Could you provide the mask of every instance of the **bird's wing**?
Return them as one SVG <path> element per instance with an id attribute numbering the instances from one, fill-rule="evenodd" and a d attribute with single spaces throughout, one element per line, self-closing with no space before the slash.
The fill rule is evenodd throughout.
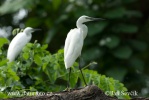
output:
<path id="1" fill-rule="evenodd" d="M 24 46 L 31 40 L 29 39 L 24 35 L 26 34 L 20 33 L 16 35 L 11 42 L 8 49 L 7 54 L 7 59 L 9 59 L 9 61 L 13 61 L 16 57 L 17 55 L 18 57 L 18 55 L 21 51 Z"/>
<path id="2" fill-rule="evenodd" d="M 67 35 L 65 42 L 64 51 L 64 58 L 66 56 L 70 43 L 71 39 L 71 35 L 75 32 L 73 30 L 75 29 L 71 29 Z"/>
<path id="3" fill-rule="evenodd" d="M 64 51 L 65 54 L 64 55 L 65 67 L 68 68 L 72 66 L 75 61 L 81 53 L 81 52 L 83 45 L 83 35 L 79 29 L 74 29 L 69 32 L 67 37 L 66 40 L 65 44 L 67 44 L 67 46 L 65 46 Z"/>

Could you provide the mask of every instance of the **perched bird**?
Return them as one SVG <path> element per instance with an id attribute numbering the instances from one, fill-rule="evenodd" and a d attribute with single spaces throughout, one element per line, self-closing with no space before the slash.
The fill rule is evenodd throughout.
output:
<path id="1" fill-rule="evenodd" d="M 100 18 L 94 18 L 87 16 L 84 15 L 82 16 L 77 20 L 76 24 L 77 28 L 71 29 L 67 35 L 67 37 L 65 41 L 64 52 L 64 61 L 66 69 L 69 69 L 69 73 L 68 86 L 69 88 L 70 82 L 70 78 L 71 68 L 74 63 L 79 56 L 81 56 L 81 53 L 85 37 L 87 36 L 88 28 L 84 23 L 86 22 L 100 20 L 104 20 Z M 80 65 L 79 63 L 79 69 L 82 75 L 85 85 L 87 85 L 84 78 Z"/>
<path id="2" fill-rule="evenodd" d="M 40 29 L 34 29 L 30 27 L 26 27 L 28 28 L 25 28 L 23 32 L 17 34 L 13 39 L 10 44 L 8 48 L 7 54 L 7 58 L 9 61 L 10 62 L 14 61 L 15 59 L 19 54 L 25 45 L 31 40 L 32 34 L 31 33 Z"/>

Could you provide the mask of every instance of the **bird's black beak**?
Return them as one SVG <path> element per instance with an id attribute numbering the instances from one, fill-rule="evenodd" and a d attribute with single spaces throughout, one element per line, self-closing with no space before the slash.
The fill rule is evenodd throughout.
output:
<path id="1" fill-rule="evenodd" d="M 41 29 L 32 29 L 35 31 L 41 31 Z"/>
<path id="2" fill-rule="evenodd" d="M 97 21 L 104 20 L 106 19 L 100 18 L 87 17 L 86 19 L 89 19 L 91 21 Z"/>

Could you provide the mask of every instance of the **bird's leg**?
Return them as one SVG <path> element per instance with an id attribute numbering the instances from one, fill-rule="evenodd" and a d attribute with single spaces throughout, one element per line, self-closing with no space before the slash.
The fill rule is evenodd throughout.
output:
<path id="1" fill-rule="evenodd" d="M 69 68 L 69 72 L 68 76 L 67 87 L 64 91 L 70 91 L 70 80 L 71 68 Z"/>
<path id="2" fill-rule="evenodd" d="M 67 88 L 71 87 L 70 86 L 70 78 L 71 70 L 71 66 L 69 69 L 68 80 Z"/>
<path id="3" fill-rule="evenodd" d="M 83 78 L 83 80 L 86 86 L 87 86 L 83 73 L 81 69 L 81 65 L 80 67 L 81 61 L 81 57 L 79 57 L 79 69 Z"/>

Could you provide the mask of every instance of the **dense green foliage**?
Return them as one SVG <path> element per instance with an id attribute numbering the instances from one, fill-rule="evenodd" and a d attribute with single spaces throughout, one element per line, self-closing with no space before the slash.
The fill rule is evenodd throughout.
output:
<path id="1" fill-rule="evenodd" d="M 11 96 L 7 94 L 12 91 L 13 92 L 17 91 L 21 94 L 21 92 L 25 91 L 32 92 L 40 91 L 44 92 L 61 91 L 65 89 L 67 85 L 68 74 L 65 68 L 63 58 L 63 49 L 59 50 L 56 54 L 51 54 L 45 49 L 49 46 L 45 45 L 41 45 L 35 41 L 35 43 L 28 43 L 23 49 L 23 51 L 16 60 L 17 61 L 11 62 L 9 63 L 7 59 L 6 58 L 6 53 L 3 53 L 3 45 L 8 42 L 7 41 L 6 39 L 2 38 L 0 38 L 0 43 L 2 52 L 0 58 L 1 60 L 2 58 L 2 62 L 0 62 L 0 85 L 1 89 L 0 91 L 2 96 L 0 96 L 2 98 L 13 97 L 15 96 L 18 97 L 22 95 L 18 95 Z M 121 91 L 127 91 L 127 90 L 123 85 L 123 84 L 118 81 L 111 78 L 106 77 L 103 75 L 98 74 L 96 71 L 90 70 L 84 69 L 86 70 L 83 70 L 85 76 L 85 80 L 86 80 L 88 84 L 94 84 L 100 87 L 102 90 L 107 91 L 114 91 L 112 92 Z M 83 80 L 80 73 L 77 68 L 78 64 L 76 63 L 75 63 L 73 68 L 73 72 L 71 75 L 71 87 L 76 87 L 78 83 L 79 85 L 77 86 L 84 86 Z M 129 96 L 127 95 L 118 95 L 119 98 L 129 98 Z"/>
<path id="2" fill-rule="evenodd" d="M 26 65 L 31 66 L 33 61 L 33 65 L 44 66 L 51 66 L 45 62 L 44 65 L 40 65 L 41 59 L 46 59 L 44 55 L 52 55 L 57 52 L 61 48 L 63 48 L 66 36 L 70 29 L 77 27 L 75 24 L 77 19 L 82 15 L 86 15 L 94 17 L 100 17 L 106 19 L 106 20 L 99 22 L 91 23 L 87 23 L 89 30 L 88 34 L 84 42 L 84 46 L 82 52 L 82 62 L 81 66 L 85 67 L 84 66 L 93 61 L 97 62 L 98 64 L 89 66 L 89 69 L 95 70 L 99 73 L 113 78 L 123 82 L 128 89 L 128 91 L 136 90 L 139 94 L 144 96 L 149 95 L 149 87 L 148 83 L 149 75 L 149 61 L 148 63 L 149 55 L 149 47 L 148 49 L 149 41 L 149 28 L 149 19 L 148 15 L 149 7 L 149 0 L 1 0 L 0 3 L 1 4 L 0 9 L 0 27 L 4 27 L 12 26 L 11 28 L 13 29 L 17 27 L 23 28 L 29 26 L 43 29 L 42 30 L 42 33 L 37 33 L 33 34 L 32 43 L 36 40 L 41 44 L 45 43 L 48 44 L 47 50 L 53 54 L 46 52 L 42 54 L 43 52 L 38 51 L 42 58 L 39 58 L 36 54 L 35 58 L 35 62 L 30 57 L 34 54 L 25 53 L 21 54 L 17 61 L 18 62 L 22 61 Z M 24 8 L 27 14 L 23 19 L 17 19 L 13 16 L 16 16 L 18 11 L 23 10 Z M 2 56 L 4 56 L 0 62 L 5 63 L 7 62 L 4 55 L 8 51 L 4 50 L 0 52 L 3 52 Z M 49 79 L 49 75 L 55 73 L 53 72 L 49 73 L 45 72 Z M 21 75 L 26 73 L 22 68 L 23 73 Z M 45 67 L 45 71 L 50 70 Z M 8 37 L 11 41 L 12 36 Z M 55 65 L 57 69 L 59 68 L 57 65 Z M 34 46 L 38 44 L 36 42 Z M 55 78 L 51 80 L 55 80 Z M 61 68 L 65 67 L 60 67 Z"/>

